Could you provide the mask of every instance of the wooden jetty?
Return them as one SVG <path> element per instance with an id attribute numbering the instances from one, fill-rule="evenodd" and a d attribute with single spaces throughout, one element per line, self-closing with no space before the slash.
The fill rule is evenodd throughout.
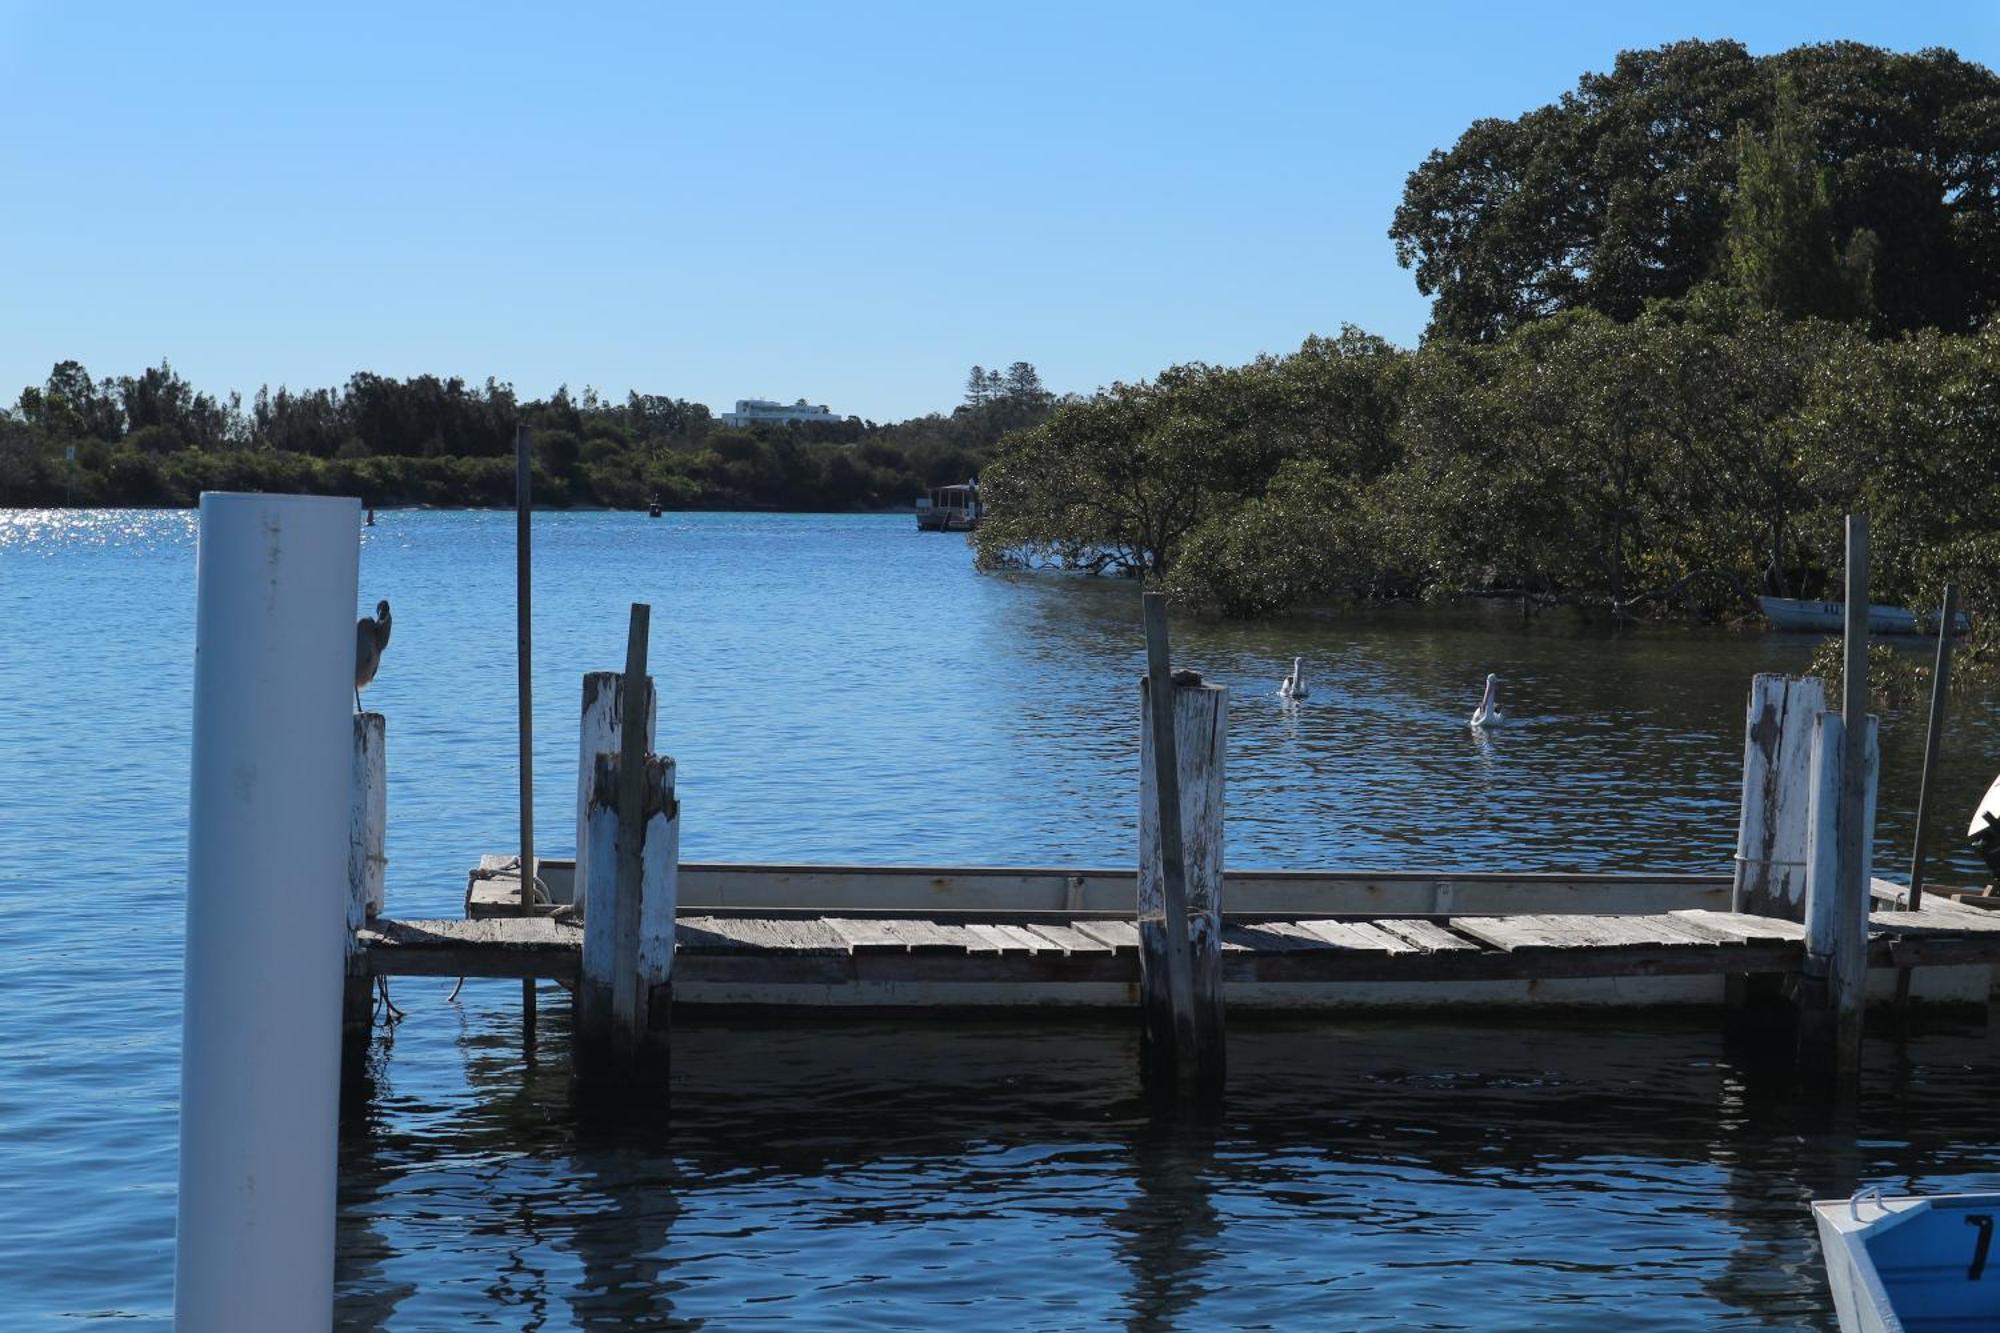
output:
<path id="1" fill-rule="evenodd" d="M 1226 876 L 1227 899 L 1245 906 L 1225 912 L 1219 947 L 1224 991 L 1230 1009 L 1300 1010 L 1508 1003 L 1608 1004 L 1721 1003 L 1726 976 L 1798 974 L 1806 959 L 1805 926 L 1786 919 L 1728 910 L 1728 876 L 1367 874 L 1271 871 Z M 684 864 L 675 928 L 674 1003 L 704 1008 L 829 1007 L 926 1010 L 1024 1006 L 1098 1008 L 1138 1004 L 1139 938 L 1130 906 L 1121 912 L 1106 901 L 1119 890 L 1132 901 L 1134 870 L 973 869 Z M 520 915 L 516 862 L 488 856 L 471 875 L 464 919 L 372 921 L 357 936 L 368 976 L 535 977 L 576 984 L 584 932 L 554 902 Z M 1888 985 L 1899 967 L 1948 973 L 1919 978 L 1919 998 L 1984 1002 L 1990 965 L 2000 962 L 2000 915 L 1932 897 L 1918 913 L 1899 910 L 1897 886 L 1878 880 L 1867 958 Z M 558 897 L 564 896 L 572 863 L 543 861 L 539 873 Z"/>
<path id="2" fill-rule="evenodd" d="M 645 607 L 635 607 L 626 674 L 585 677 L 578 776 L 578 846 L 585 864 L 543 859 L 525 888 L 518 858 L 486 857 L 470 872 L 463 919 L 397 920 L 381 916 L 379 879 L 353 871 L 348 993 L 350 1037 L 366 1030 L 371 980 L 404 975 L 554 979 L 576 992 L 579 1048 L 610 1052 L 627 1067 L 665 1058 L 675 1008 L 942 1011 L 1021 1008 L 1124 1008 L 1142 1014 L 1147 1067 L 1183 1085 L 1219 1083 L 1225 1011 L 1449 1006 L 1714 1004 L 1795 1016 L 1800 1060 L 1835 1073 L 1854 1069 L 1868 996 L 1987 1003 L 2000 953 L 2000 917 L 1935 892 L 1924 898 L 1870 875 L 1878 762 L 1875 719 L 1865 714 L 1866 529 L 1850 521 L 1848 670 L 1838 712 L 1818 679 L 1759 675 L 1749 691 L 1738 849 L 1728 875 L 1451 874 L 1225 870 L 1222 859 L 1227 690 L 1170 666 L 1163 602 L 1145 595 L 1149 674 L 1140 681 L 1135 867 L 1053 868 L 681 864 L 674 761 L 651 753 L 656 693 L 644 670 Z M 381 726 L 358 728 L 354 867 L 378 862 Z"/>

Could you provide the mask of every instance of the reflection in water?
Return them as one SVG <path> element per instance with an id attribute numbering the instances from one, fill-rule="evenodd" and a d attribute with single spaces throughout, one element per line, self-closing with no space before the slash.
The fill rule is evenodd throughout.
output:
<path id="1" fill-rule="evenodd" d="M 1131 1277 L 1127 1329 L 1150 1331 L 1177 1328 L 1206 1292 L 1201 1276 L 1204 1265 L 1217 1256 L 1214 1241 L 1223 1227 L 1213 1202 L 1210 1176 L 1215 1166 L 1215 1126 L 1162 1110 L 1137 1128 L 1130 1147 L 1129 1168 L 1136 1188 L 1126 1205 L 1108 1219 L 1109 1226 L 1125 1235 L 1117 1250 Z"/>
<path id="2" fill-rule="evenodd" d="M 1995 1056 L 1978 1033 L 1911 1035 L 1896 1066 L 1879 1037 L 1851 1127 L 1814 1125 L 1800 1093 L 1760 1088 L 1712 1025 L 1233 1025 L 1229 1098 L 1210 1145 L 1160 1138 L 1137 1095 L 1132 1025 L 1010 1022 L 950 1027 L 800 1021 L 677 1030 L 672 1118 L 635 1129 L 586 1125 L 571 1109 L 565 997 L 546 987 L 539 1061 L 522 1065 L 518 984 L 473 982 L 448 1006 L 449 981 L 410 980 L 395 991 L 408 1014 L 346 1119 L 339 1275 L 344 1326 L 422 1329 L 616 1321 L 952 1326 L 1592 1322 L 1826 1321 L 1802 1198 L 1867 1180 L 1990 1187 Z M 975 864 L 1131 864 L 1142 645 L 1133 585 L 973 575 L 963 543 L 913 534 L 905 517 L 553 514 L 536 515 L 538 846 L 568 852 L 578 674 L 620 663 L 630 601 L 653 603 L 662 749 L 678 758 L 688 859 Z M 38 625 L 0 656 L 0 754 L 35 781 L 0 785 L 0 887 L 64 904 L 59 933 L 32 912 L 0 917 L 0 983 L 20 1005 L 0 1044 L 7 1190 L 0 1190 L 0 1327 L 40 1327 L 89 1315 L 163 1327 L 170 1299 L 194 544 L 191 514 L 137 512 L 0 519 L 0 617 Z M 1176 618 L 1176 658 L 1231 688 L 1229 863 L 1465 870 L 1720 870 L 1733 849 L 1747 677 L 1804 666 L 1814 640 L 1725 630 L 1598 631 L 1557 617 L 1396 607 L 1245 625 Z M 389 905 L 400 916 L 459 915 L 466 866 L 516 839 L 512 640 L 513 516 L 383 511 L 363 535 L 363 584 L 399 610 L 396 663 L 370 689 L 390 720 Z M 1992 709 L 1955 703 L 1936 801 L 1941 883 L 1984 875 L 1954 840 L 2000 754 Z M 1878 854 L 1885 870 L 1907 860 L 1923 733 L 1922 710 L 1886 716 Z M 37 704 L 51 679 L 95 700 L 114 748 L 78 746 Z M 1482 739 L 1465 722 L 1488 670 L 1525 725 Z M 1273 688 L 1300 656 L 1314 697 L 1288 708 Z"/>
<path id="3" fill-rule="evenodd" d="M 1860 1099 L 1840 1109 L 1793 1080 L 1758 1077 L 1707 1016 L 1679 1020 L 1239 1022 L 1231 1033 L 1230 1086 L 1219 1117 L 1207 1123 L 1151 1112 L 1137 1087 L 1135 1034 L 1126 1023 L 1056 1020 L 900 1025 L 881 1020 L 678 1024 L 671 1110 L 612 1116 L 564 1097 L 568 1033 L 550 1015 L 540 1071 L 528 1074 L 470 1029 L 463 1100 L 413 1101 L 383 1078 L 343 1151 L 342 1327 L 426 1328 L 490 1317 L 510 1327 L 680 1328 L 770 1319 L 813 1327 L 1220 1326 L 1580 1326 L 1609 1319 L 1694 1328 L 1733 1318 L 1788 1327 L 1832 1327 L 1805 1201 L 1871 1181 L 1923 1189 L 1994 1187 L 1996 1138 L 1979 1127 L 2000 1082 L 1983 1027 L 1943 1027 L 1870 1042 Z M 510 1035 L 508 1016 L 495 1012 L 486 1030 Z"/>

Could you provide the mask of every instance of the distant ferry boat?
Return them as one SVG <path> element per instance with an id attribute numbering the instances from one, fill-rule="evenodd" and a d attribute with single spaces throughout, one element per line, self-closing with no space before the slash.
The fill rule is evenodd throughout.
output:
<path id="1" fill-rule="evenodd" d="M 915 502 L 916 525 L 919 531 L 970 531 L 978 526 L 982 513 L 976 480 L 968 483 L 932 488 Z"/>
<path id="2" fill-rule="evenodd" d="M 1836 633 L 1844 627 L 1844 603 L 1793 599 L 1764 596 L 1757 599 L 1773 630 Z M 1917 634 L 1920 630 L 1917 613 L 1908 608 L 1870 604 L 1868 615 L 1868 631 L 1872 634 Z M 1970 628 L 1969 616 L 1960 611 L 1953 632 L 1962 633 Z"/>

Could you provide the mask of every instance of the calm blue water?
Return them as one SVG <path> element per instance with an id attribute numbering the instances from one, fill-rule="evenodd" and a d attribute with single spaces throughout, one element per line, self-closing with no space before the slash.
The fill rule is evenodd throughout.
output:
<path id="1" fill-rule="evenodd" d="M 1584 1326 L 1831 1326 L 1803 1200 L 1869 1179 L 1925 1187 L 1999 1187 L 1996 1055 L 1978 1027 L 1873 1041 L 1859 1105 L 1830 1117 L 1759 1077 L 1703 1022 L 1237 1024 L 1225 1118 L 1209 1130 L 1155 1123 L 1137 1101 L 1135 1036 L 1124 1022 L 888 1026 L 877 1022 L 677 1026 L 672 1123 L 602 1124 L 570 1102 L 563 993 L 548 988 L 537 1062 L 520 1060 L 517 984 L 406 982 L 396 990 L 410 1017 L 377 1045 L 373 1089 L 345 1127 L 338 1321 L 351 1328 L 836 1327 Z M 677 756 L 689 858 L 958 863 L 1129 863 L 1132 855 L 1139 636 L 1131 587 L 975 576 L 959 539 L 915 535 L 905 517 L 546 515 L 537 517 L 538 844 L 553 855 L 570 848 L 579 673 L 621 664 L 628 602 L 652 603 L 662 749 Z M 0 796 L 0 980 L 11 1009 L 0 1052 L 0 1329 L 69 1328 L 91 1317 L 164 1328 L 170 1299 L 194 541 L 191 514 L 0 513 Z M 1588 636 L 1549 620 L 1401 611 L 1250 627 L 1176 624 L 1177 657 L 1232 686 L 1229 852 L 1232 865 L 1720 870 L 1731 852 L 1747 676 L 1802 665 L 1810 643 L 1735 632 Z M 364 538 L 363 601 L 392 600 L 397 633 L 369 702 L 390 716 L 389 906 L 397 915 L 456 915 L 469 863 L 514 841 L 512 515 L 385 512 Z M 1955 720 L 1937 830 L 1959 827 L 2000 761 L 2000 728 L 1980 709 Z M 1921 719 L 1889 716 L 1879 849 L 1885 869 L 1906 859 Z M 1501 671 L 1514 727 L 1482 740 L 1463 727 L 1487 670 Z M 1291 656 L 1304 654 L 1316 695 L 1294 711 L 1271 695 Z"/>

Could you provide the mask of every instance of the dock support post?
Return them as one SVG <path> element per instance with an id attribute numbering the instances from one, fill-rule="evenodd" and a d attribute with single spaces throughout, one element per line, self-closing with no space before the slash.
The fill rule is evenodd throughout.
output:
<path id="1" fill-rule="evenodd" d="M 1806 895 L 1806 860 L 1815 724 L 1826 708 L 1825 685 L 1819 678 L 1760 673 L 1753 678 L 1747 714 L 1741 814 L 1733 880 L 1732 911 L 1802 921 Z"/>
<path id="2" fill-rule="evenodd" d="M 329 1327 L 332 1309 L 343 945 L 353 757 L 352 706 L 360 509 L 355 499 L 249 494 L 206 494 L 200 502 L 188 846 L 186 936 L 174 1302 L 176 1328 L 221 1333 Z"/>
<path id="3" fill-rule="evenodd" d="M 1860 876 L 1854 876 L 1849 865 L 1845 807 L 1847 726 L 1837 713 L 1825 713 L 1816 731 L 1811 814 L 1812 833 L 1807 880 L 1806 953 L 1799 988 L 1799 1055 L 1802 1066 L 1819 1073 L 1848 1073 L 1858 1069 L 1865 996 L 1869 878 L 1879 754 L 1876 718 L 1866 718 L 1861 784 L 1865 791 L 1859 823 Z"/>
<path id="4" fill-rule="evenodd" d="M 383 714 L 370 712 L 353 715 L 353 758 L 347 870 L 346 975 L 343 1008 L 343 1068 L 357 1073 L 371 1035 L 373 982 L 366 972 L 357 934 L 385 907 L 386 763 L 386 720 Z"/>
<path id="5" fill-rule="evenodd" d="M 678 817 L 673 760 L 647 753 L 645 735 L 651 709 L 621 709 L 618 753 L 596 756 L 585 838 L 578 851 L 590 879 L 578 890 L 586 903 L 582 966 L 576 1001 L 579 1055 L 585 1064 L 649 1082 L 664 1083 L 677 900 Z M 621 688 L 627 699 L 652 691 L 646 671 L 651 607 L 636 603 L 630 609 L 626 665 Z"/>
<path id="6" fill-rule="evenodd" d="M 1825 685 L 1819 678 L 1764 673 L 1753 676 L 1747 709 L 1739 834 L 1733 870 L 1732 911 L 1799 921 L 1804 920 L 1815 726 L 1826 707 Z M 1790 1042 L 1794 1036 L 1793 1010 L 1783 997 L 1780 977 L 1739 975 L 1726 978 L 1726 996 L 1734 1030 L 1743 1037 Z"/>
<path id="7" fill-rule="evenodd" d="M 638 1075 L 663 1082 L 669 1033 L 679 834 L 674 761 L 662 756 L 644 756 L 639 767 L 639 838 L 627 840 L 619 806 L 625 770 L 620 755 L 598 755 L 587 825 L 590 910 L 585 914 L 580 979 L 575 998 L 575 1024 L 580 1061 L 594 1074 Z M 641 871 L 634 885 L 621 872 L 621 855 L 630 845 Z"/>
<path id="8" fill-rule="evenodd" d="M 1145 1074 L 1150 1083 L 1213 1092 L 1221 1087 L 1225 1066 L 1224 1012 L 1220 967 L 1227 689 L 1203 682 L 1198 673 L 1170 671 L 1163 597 L 1145 594 L 1149 673 L 1142 681 L 1138 904 Z"/>
<path id="9" fill-rule="evenodd" d="M 1871 888 L 1872 835 L 1879 761 L 1875 720 L 1866 713 L 1869 694 L 1868 638 L 1870 547 L 1866 517 L 1847 515 L 1841 724 L 1833 729 L 1823 719 L 1816 749 L 1814 836 L 1807 919 L 1807 969 L 1802 981 L 1801 1061 L 1809 1066 L 1850 1078 L 1859 1069 L 1866 980 L 1867 930 Z"/>
<path id="10" fill-rule="evenodd" d="M 571 902 L 587 916 L 588 852 L 587 820 L 595 782 L 597 756 L 620 752 L 624 703 L 623 674 L 618 672 L 589 672 L 582 677 L 582 709 L 579 750 L 576 846 L 576 863 Z M 644 747 L 648 753 L 655 749 L 657 700 L 653 679 L 647 676 L 644 706 Z"/>

